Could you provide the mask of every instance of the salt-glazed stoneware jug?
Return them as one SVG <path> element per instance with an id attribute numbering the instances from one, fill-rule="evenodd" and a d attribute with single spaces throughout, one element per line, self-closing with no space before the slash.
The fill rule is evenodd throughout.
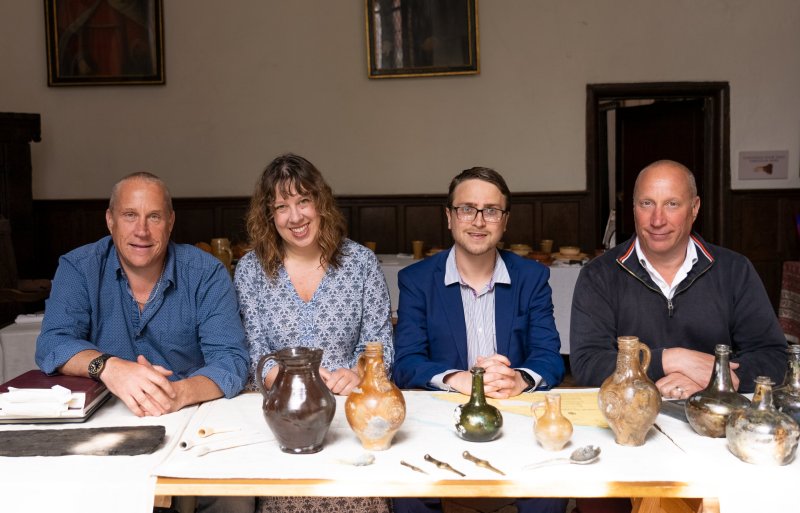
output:
<path id="1" fill-rule="evenodd" d="M 544 402 L 538 402 L 531 405 L 534 421 L 534 433 L 535 437 L 542 447 L 550 451 L 560 451 L 570 440 L 573 433 L 573 424 L 562 414 L 561 407 L 561 395 L 553 393 L 546 393 Z M 536 411 L 543 407 L 545 411 L 537 418 Z"/>
<path id="2" fill-rule="evenodd" d="M 456 407 L 454 411 L 454 417 L 456 433 L 462 439 L 473 442 L 486 442 L 496 439 L 500 434 L 503 422 L 502 415 L 497 408 L 487 403 L 485 396 L 483 378 L 485 370 L 479 367 L 473 367 L 470 371 L 472 375 L 471 394 L 469 401 Z"/>
<path id="3" fill-rule="evenodd" d="M 319 369 L 323 353 L 322 349 L 302 347 L 289 347 L 261 357 L 257 367 L 258 384 L 263 397 L 263 414 L 268 425 L 275 436 L 282 451 L 295 454 L 306 454 L 318 452 L 323 448 L 323 441 L 334 416 L 336 405 L 335 397 L 325 384 L 320 375 Z M 273 359 L 280 368 L 271 389 L 266 390 L 262 377 L 264 364 Z"/>
<path id="4" fill-rule="evenodd" d="M 731 348 L 727 345 L 719 344 L 715 346 L 715 359 L 709 384 L 706 388 L 691 395 L 685 402 L 685 412 L 690 425 L 699 435 L 718 438 L 725 437 L 727 419 L 737 409 L 745 408 L 750 404 L 749 400 L 735 391 L 733 387 L 729 358 Z"/>
<path id="5" fill-rule="evenodd" d="M 615 440 L 618 444 L 628 446 L 640 446 L 644 444 L 647 433 L 653 425 L 660 409 L 661 397 L 657 388 L 646 373 L 651 357 L 650 349 L 635 336 L 618 337 L 618 353 L 616 369 L 601 385 L 598 396 L 599 408 L 615 435 Z"/>
<path id="6" fill-rule="evenodd" d="M 359 373 L 362 377 L 361 384 L 349 394 L 345 403 L 345 412 L 348 423 L 360 440 L 364 448 L 370 450 L 385 450 L 390 447 L 393 437 L 404 421 L 406 412 L 405 400 L 400 390 L 387 376 L 383 358 L 383 345 L 379 342 L 366 343 L 366 349 L 359 357 L 357 362 Z"/>

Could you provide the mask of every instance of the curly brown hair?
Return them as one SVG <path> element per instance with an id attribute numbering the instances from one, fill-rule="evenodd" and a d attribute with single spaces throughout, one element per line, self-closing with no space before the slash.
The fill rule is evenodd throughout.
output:
<path id="1" fill-rule="evenodd" d="M 336 206 L 332 191 L 320 172 L 312 163 L 300 156 L 292 154 L 285 154 L 274 159 L 265 169 L 257 182 L 246 217 L 247 232 L 252 246 L 266 274 L 272 279 L 276 278 L 278 270 L 285 257 L 284 243 L 274 223 L 274 206 L 276 199 L 276 189 L 282 197 L 289 197 L 292 192 L 310 197 L 320 218 L 320 227 L 317 242 L 321 250 L 320 264 L 338 267 L 341 263 L 341 245 L 346 235 L 346 225 L 344 217 Z"/>

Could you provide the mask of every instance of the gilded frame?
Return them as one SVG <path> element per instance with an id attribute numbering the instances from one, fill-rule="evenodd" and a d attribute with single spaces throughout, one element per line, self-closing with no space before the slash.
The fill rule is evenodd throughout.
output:
<path id="1" fill-rule="evenodd" d="M 163 33 L 163 0 L 136 0 L 124 2 L 95 2 L 90 5 L 79 0 L 44 0 L 47 45 L 48 86 L 115 85 L 165 85 Z"/>
<path id="2" fill-rule="evenodd" d="M 365 24 L 368 78 L 391 78 L 479 74 L 478 0 L 365 0 Z"/>

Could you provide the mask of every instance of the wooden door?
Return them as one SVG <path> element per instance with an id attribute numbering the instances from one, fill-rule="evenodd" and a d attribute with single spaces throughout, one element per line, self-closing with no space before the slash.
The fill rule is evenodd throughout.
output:
<path id="1" fill-rule="evenodd" d="M 706 143 L 706 133 L 703 98 L 683 100 L 665 100 L 642 106 L 618 108 L 616 119 L 616 237 L 617 243 L 625 242 L 635 231 L 633 212 L 633 188 L 638 173 L 647 165 L 657 160 L 668 159 L 682 163 L 695 173 L 699 197 L 703 198 L 703 185 L 705 181 L 706 164 L 704 160 L 704 147 Z M 702 234 L 702 216 L 698 216 L 693 229 Z"/>

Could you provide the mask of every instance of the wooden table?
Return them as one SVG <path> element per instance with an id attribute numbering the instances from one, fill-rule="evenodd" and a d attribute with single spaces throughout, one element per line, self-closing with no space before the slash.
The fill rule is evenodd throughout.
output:
<path id="1" fill-rule="evenodd" d="M 639 497 L 635 511 L 696 511 L 700 505 L 707 511 L 720 511 L 720 498 L 725 497 L 723 512 L 746 511 L 741 494 L 752 489 L 783 504 L 794 496 L 792 488 L 800 476 L 800 465 L 796 462 L 784 467 L 758 467 L 741 462 L 725 449 L 725 440 L 699 437 L 685 423 L 660 415 L 657 422 L 664 433 L 652 429 L 644 446 L 632 448 L 616 445 L 608 428 L 577 426 L 570 446 L 555 456 L 565 456 L 578 445 L 595 444 L 604 449 L 600 462 L 588 466 L 564 465 L 525 471 L 521 466 L 553 456 L 533 441 L 531 417 L 504 410 L 504 434 L 500 439 L 486 444 L 468 443 L 457 438 L 449 425 L 452 410 L 464 396 L 431 392 L 405 392 L 408 408 L 407 419 L 390 450 L 375 454 L 376 463 L 365 467 L 337 466 L 336 460 L 344 455 L 363 452 L 344 421 L 341 403 L 322 453 L 299 456 L 282 454 L 272 442 L 224 451 L 199 458 L 173 453 L 165 464 L 156 469 L 158 494 L 175 495 L 374 496 L 407 497 Z M 239 418 L 231 414 L 233 407 L 249 429 L 261 426 L 260 396 L 244 395 L 231 401 L 220 402 L 194 415 L 212 424 L 226 418 Z M 459 456 L 464 449 L 506 471 L 506 478 L 476 467 Z M 423 461 L 426 452 L 468 474 L 460 479 Z M 427 477 L 399 465 L 401 458 L 429 472 Z M 501 402 L 510 409 L 528 408 L 519 399 Z M 669 498 L 699 498 L 703 501 L 673 501 Z M 198 425 L 192 419 L 185 433 L 191 433 Z"/>

